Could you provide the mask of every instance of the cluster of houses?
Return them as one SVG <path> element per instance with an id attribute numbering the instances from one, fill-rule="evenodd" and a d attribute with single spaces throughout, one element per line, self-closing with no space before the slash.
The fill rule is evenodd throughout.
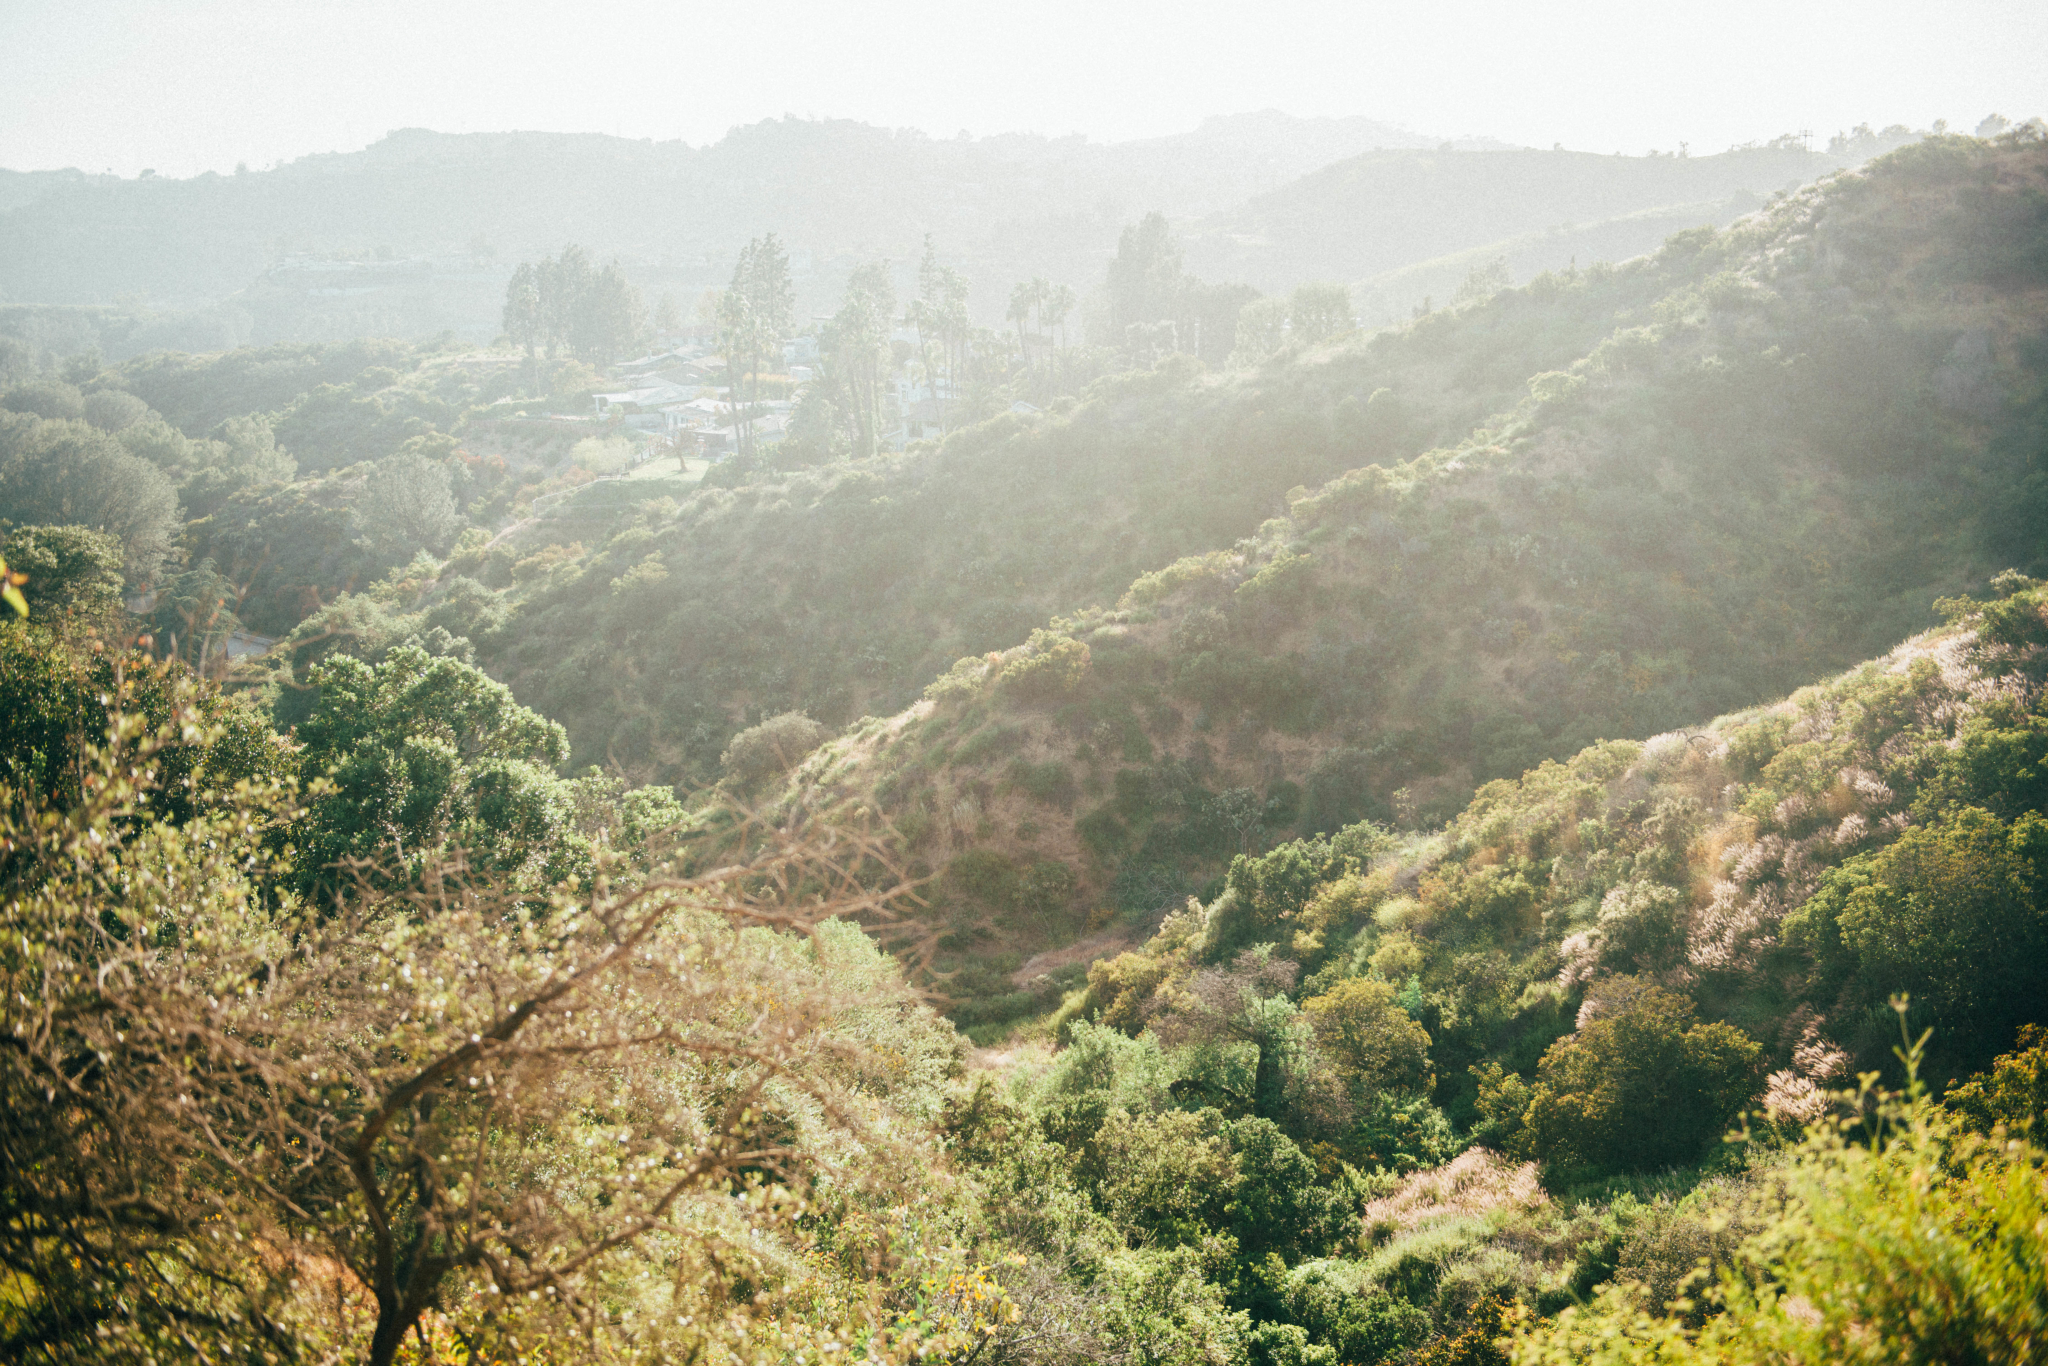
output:
<path id="1" fill-rule="evenodd" d="M 592 395 L 593 417 L 650 435 L 671 452 L 718 461 L 738 448 L 725 361 L 721 356 L 680 348 L 613 366 L 611 373 L 615 388 Z M 752 437 L 763 445 L 774 444 L 785 435 L 798 391 L 816 376 L 819 359 L 817 338 L 804 336 L 783 343 L 783 375 L 768 377 L 775 395 L 750 404 Z M 928 381 L 901 373 L 892 380 L 893 416 L 897 426 L 883 437 L 884 446 L 898 449 L 907 440 L 936 435 L 947 426 L 948 406 Z M 1040 410 L 1027 402 L 1012 403 L 1011 412 L 1034 417 Z"/>
<path id="2" fill-rule="evenodd" d="M 676 452 L 716 460 L 736 449 L 735 415 L 726 386 L 728 378 L 723 357 L 677 350 L 641 358 L 612 367 L 618 389 L 593 395 L 594 416 L 658 437 Z M 775 386 L 784 390 L 783 396 L 759 400 L 752 407 L 752 431 L 757 442 L 774 443 L 786 432 L 796 390 L 814 377 L 818 358 L 816 338 L 799 337 L 784 344 L 783 355 L 787 384 Z"/>

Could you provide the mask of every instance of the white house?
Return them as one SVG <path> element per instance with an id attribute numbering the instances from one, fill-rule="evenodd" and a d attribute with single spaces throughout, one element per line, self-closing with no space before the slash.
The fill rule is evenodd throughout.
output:
<path id="1" fill-rule="evenodd" d="M 609 417 L 617 409 L 629 414 L 653 412 L 669 404 L 681 402 L 694 397 L 694 389 L 663 380 L 630 389 L 597 394 L 593 398 L 596 416 Z"/>

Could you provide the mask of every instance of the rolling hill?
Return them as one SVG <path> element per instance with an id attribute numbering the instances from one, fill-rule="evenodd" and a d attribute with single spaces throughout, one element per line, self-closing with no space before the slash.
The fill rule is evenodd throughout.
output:
<path id="1" fill-rule="evenodd" d="M 447 629 L 471 638 L 491 669 L 570 727 L 580 762 L 618 761 L 649 780 L 689 783 L 715 778 L 717 757 L 733 730 L 774 712 L 800 708 L 831 725 L 897 710 L 961 655 L 1005 648 L 1054 615 L 1115 600 L 1145 570 L 1251 535 L 1297 485 L 1317 485 L 1364 462 L 1405 460 L 1462 436 L 1489 413 L 1517 402 L 1531 373 L 1566 366 L 1701 267 L 1698 258 L 1678 255 L 1618 270 L 1582 273 L 1558 301 L 1542 305 L 1518 293 L 1427 326 L 1231 374 L 1207 374 L 1188 356 L 1155 370 L 1110 377 L 1040 417 L 1014 415 L 873 459 L 755 476 L 738 488 L 691 490 L 640 481 L 590 488 L 484 552 L 455 558 L 448 573 L 477 581 L 475 611 L 446 610 Z M 667 575 L 628 607 L 612 583 L 641 564 Z"/>
<path id="2" fill-rule="evenodd" d="M 1671 233 L 1700 225 L 1725 226 L 1772 197 L 1860 159 L 1845 147 L 1819 153 L 1794 145 L 1774 145 L 1707 156 L 1628 156 L 1526 149 L 1369 152 L 1335 163 L 1190 226 L 1187 249 L 1191 269 L 1210 278 L 1244 280 L 1265 291 L 1283 291 L 1307 279 L 1357 282 L 1353 300 L 1368 326 L 1404 317 L 1427 296 L 1446 304 L 1472 269 L 1503 257 L 1515 280 L 1578 262 L 1619 261 L 1654 250 Z"/>
<path id="3" fill-rule="evenodd" d="M 1253 535 L 1137 577 L 1117 601 L 1070 613 L 1008 649 L 964 658 L 906 712 L 861 722 L 809 760 L 780 802 L 791 818 L 866 805 L 889 814 L 928 866 L 947 871 L 935 902 L 962 952 L 1001 962 L 1175 902 L 1248 848 L 1369 818 L 1412 829 L 1452 817 L 1476 787 L 1612 738 L 1643 737 L 1767 699 L 1873 654 L 1932 619 L 1931 603 L 2009 567 L 2048 571 L 2048 407 L 2043 390 L 2048 292 L 2048 150 L 2035 140 L 1926 142 L 1802 192 L 1722 233 L 1686 233 L 1640 269 L 1684 282 L 1571 362 L 1527 377 L 1522 396 L 1456 442 L 1299 489 Z M 1549 277 L 1466 312 L 1411 324 L 1404 345 L 1458 347 L 1481 319 L 1589 287 Z M 1275 371 L 1338 364 L 1357 342 L 1275 364 Z M 1030 876 L 1051 893 L 1030 902 L 1019 889 Z"/>

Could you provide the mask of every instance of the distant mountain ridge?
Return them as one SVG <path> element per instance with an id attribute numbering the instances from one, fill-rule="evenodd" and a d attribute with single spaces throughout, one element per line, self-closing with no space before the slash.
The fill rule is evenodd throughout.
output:
<path id="1" fill-rule="evenodd" d="M 1300 119 L 1270 110 L 1208 119 L 1185 134 L 1115 143 L 1017 133 L 949 139 L 841 120 L 774 119 L 736 128 L 706 147 L 589 133 L 393 131 L 360 152 L 309 155 L 272 170 L 177 179 L 0 172 L 0 302 L 31 306 L 115 304 L 167 315 L 99 342 L 114 357 L 164 345 L 193 350 L 364 337 L 495 337 L 504 284 L 513 266 L 578 242 L 599 259 L 617 258 L 651 302 L 668 293 L 686 313 L 705 290 L 722 286 L 744 242 L 774 231 L 790 249 L 801 318 L 830 312 L 855 264 L 892 260 L 903 291 L 927 236 L 973 286 L 969 307 L 983 324 L 1001 327 L 1011 285 L 1038 276 L 1092 293 L 1125 225 L 1156 209 L 1183 235 L 1188 266 L 1198 277 L 1281 293 L 1309 280 L 1350 282 L 1359 321 L 1375 327 L 1455 294 L 1475 267 L 1511 278 L 1650 252 L 1674 230 L 1727 223 L 1781 192 L 1894 145 L 1905 129 L 1816 152 L 1787 141 L 1710 156 L 1616 156 L 1517 148 L 1486 138 L 1444 139 L 1361 117 Z"/>
<path id="2" fill-rule="evenodd" d="M 913 257 L 927 232 L 980 289 L 975 306 L 997 316 L 1013 281 L 1037 274 L 1092 286 L 1123 222 L 1156 208 L 1179 220 L 1216 212 L 1330 162 L 1378 147 L 1438 146 L 1438 140 L 1367 119 L 1297 119 L 1271 112 L 1211 119 L 1187 134 L 1115 144 L 1012 133 L 963 141 L 839 120 L 773 120 L 737 128 L 707 147 L 588 134 L 392 132 L 361 152 L 311 155 L 267 172 L 114 181 L 70 172 L 0 175 L 0 299 L 86 305 L 136 295 L 159 306 L 196 308 L 251 289 L 277 264 L 296 256 L 431 259 L 437 275 L 496 274 L 575 240 L 601 258 L 619 256 L 647 290 L 673 289 L 686 304 L 694 291 L 720 283 L 747 239 L 774 231 L 792 248 L 806 311 L 831 307 L 844 274 L 859 260 Z M 419 335 L 447 326 L 488 336 L 497 322 L 488 291 L 449 310 L 431 307 L 432 285 L 413 290 L 411 313 L 360 319 Z M 242 305 L 254 313 L 249 341 L 292 336 L 293 317 L 259 286 Z M 331 326 L 350 322 L 323 305 Z"/>
<path id="3" fill-rule="evenodd" d="M 1368 325 L 1410 308 L 1434 284 L 1441 304 L 1471 266 L 1504 255 L 1516 279 L 1579 262 L 1618 261 L 1653 250 L 1673 231 L 1704 225 L 1724 226 L 1768 199 L 1862 158 L 1781 144 L 1696 157 L 1607 155 L 1526 149 L 1455 151 L 1376 150 L 1338 161 L 1188 227 L 1189 266 L 1203 277 L 1246 281 L 1265 291 L 1284 289 L 1305 278 L 1364 283 L 1355 298 Z M 1397 273 L 1424 263 L 1464 254 L 1478 257 L 1448 279 L 1430 278 L 1422 289 L 1405 288 Z"/>
<path id="4" fill-rule="evenodd" d="M 0 169 L 0 214 L 32 203 L 59 191 L 89 184 L 97 185 L 118 183 L 121 178 L 110 175 L 91 175 L 74 168 L 24 172 Z"/>

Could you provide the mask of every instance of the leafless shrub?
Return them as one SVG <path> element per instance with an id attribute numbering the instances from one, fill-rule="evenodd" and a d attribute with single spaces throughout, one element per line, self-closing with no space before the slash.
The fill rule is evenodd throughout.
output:
<path id="1" fill-rule="evenodd" d="M 1440 1167 L 1412 1174 L 1387 1194 L 1367 1203 L 1362 1218 L 1367 1229 L 1385 1228 L 1407 1231 L 1442 1218 L 1480 1216 L 1496 1210 L 1518 1207 L 1535 1208 L 1548 1200 L 1539 1183 L 1536 1163 L 1516 1163 L 1489 1149 L 1474 1147 Z"/>
<path id="2" fill-rule="evenodd" d="M 8 1218 L 0 1222 L 0 1261 L 33 1293 L 0 1320 L 0 1358 L 393 1361 L 408 1332 L 449 1334 L 486 1360 L 518 1357 L 542 1341 L 576 1335 L 596 1358 L 681 1358 L 843 1333 L 882 1301 L 855 1302 L 893 1254 L 882 1239 L 823 1291 L 806 1218 L 819 1209 L 894 1200 L 920 1140 L 883 1097 L 951 1061 L 907 994 L 841 962 L 867 949 L 843 918 L 889 923 L 904 885 L 879 843 L 847 830 L 757 836 L 743 860 L 697 873 L 612 866 L 535 901 L 447 860 L 404 882 L 358 866 L 339 901 L 314 910 L 278 892 L 291 794 L 260 792 L 178 830 L 132 820 L 152 780 L 153 742 L 129 724 L 76 811 L 0 815 L 7 876 L 0 898 L 0 1153 Z M 877 1010 L 901 1024 L 877 1035 Z"/>
<path id="3" fill-rule="evenodd" d="M 1299 965 L 1289 960 L 1273 958 L 1256 950 L 1244 950 L 1228 965 L 1197 971 L 1169 1000 L 1163 1003 L 1150 1028 L 1168 1046 L 1225 1039 L 1252 1040 L 1261 1027 L 1246 1017 L 1257 1004 L 1290 990 L 1299 976 Z"/>

